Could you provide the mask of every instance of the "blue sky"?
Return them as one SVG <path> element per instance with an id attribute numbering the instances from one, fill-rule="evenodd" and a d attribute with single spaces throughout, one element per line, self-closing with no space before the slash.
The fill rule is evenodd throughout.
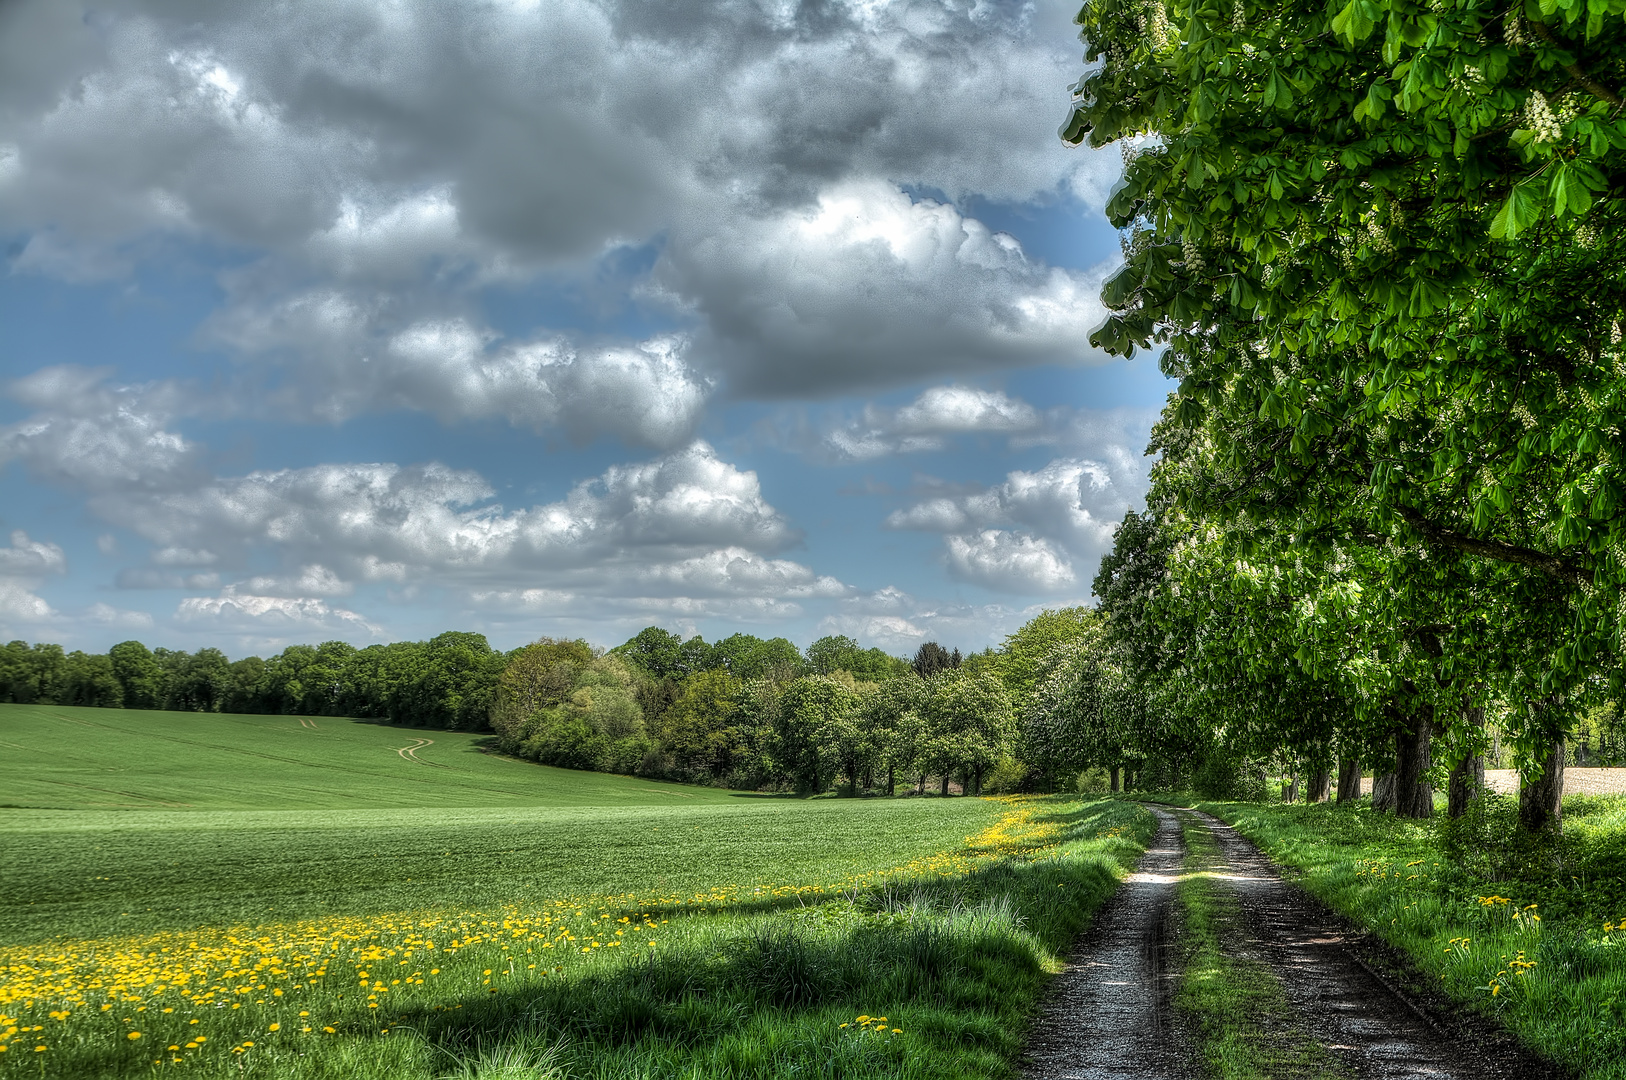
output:
<path id="1" fill-rule="evenodd" d="M 1147 431 L 1170 388 L 1152 359 L 1115 360 L 1087 345 L 1119 246 L 1100 209 L 1119 157 L 1064 147 L 1055 136 L 1081 63 L 1068 3 L 636 3 L 424 3 L 307 6 L 17 3 L 0 8 L 0 370 L 0 635 L 98 649 L 130 637 L 181 649 L 215 644 L 234 656 L 339 637 L 359 644 L 476 629 L 504 648 L 551 633 L 612 645 L 652 622 L 684 633 L 845 634 L 901 654 L 930 638 L 966 650 L 997 642 L 1039 608 L 1081 602 L 1120 517 L 1145 495 Z"/>

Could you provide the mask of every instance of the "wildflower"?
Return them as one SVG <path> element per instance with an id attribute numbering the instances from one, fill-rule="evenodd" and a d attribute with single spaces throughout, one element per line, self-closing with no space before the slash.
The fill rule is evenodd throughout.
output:
<path id="1" fill-rule="evenodd" d="M 142 1037 L 142 1033 L 138 1031 L 132 1031 L 127 1034 L 127 1039 L 132 1040 L 138 1040 Z"/>
<path id="2" fill-rule="evenodd" d="M 1558 120 L 1554 115 L 1546 98 L 1540 91 L 1533 91 L 1526 103 L 1525 119 L 1536 140 L 1540 142 L 1557 142 L 1562 136 L 1562 130 Z"/>

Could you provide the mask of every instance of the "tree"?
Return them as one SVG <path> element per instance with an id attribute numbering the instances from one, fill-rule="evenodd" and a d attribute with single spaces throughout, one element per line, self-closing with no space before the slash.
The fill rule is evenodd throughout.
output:
<path id="1" fill-rule="evenodd" d="M 862 742 L 858 754 L 864 761 L 886 768 L 885 793 L 893 796 L 899 771 L 908 772 L 920 758 L 925 731 L 925 722 L 922 711 L 928 692 L 927 684 L 911 672 L 890 678 L 878 684 L 863 700 L 859 720 Z"/>
<path id="2" fill-rule="evenodd" d="M 737 633 L 711 644 L 709 658 L 711 667 L 724 669 L 745 682 L 765 677 L 776 671 L 786 671 L 793 677 L 804 673 L 804 662 L 800 650 L 786 638 L 780 637 L 764 640 L 752 635 Z"/>
<path id="3" fill-rule="evenodd" d="M 611 652 L 622 656 L 633 666 L 658 679 L 681 679 L 694 672 L 708 669 L 714 665 L 710 648 L 698 635 L 686 641 L 675 634 L 655 626 L 646 628 Z"/>
<path id="4" fill-rule="evenodd" d="M 743 736 L 738 726 L 744 695 L 744 683 L 726 669 L 719 668 L 692 674 L 683 684 L 679 695 L 662 717 L 656 733 L 660 743 L 684 772 L 703 775 L 720 782 L 733 768 L 736 753 L 742 748 Z"/>
<path id="5" fill-rule="evenodd" d="M 782 771 L 788 776 L 798 792 L 811 795 L 822 791 L 832 772 L 830 747 L 853 721 L 861 704 L 860 696 L 850 682 L 831 676 L 812 675 L 799 678 L 786 685 L 779 695 L 774 717 L 774 757 Z"/>
<path id="6" fill-rule="evenodd" d="M 952 770 L 960 770 L 966 778 L 965 792 L 969 794 L 979 790 L 984 773 L 1009 753 L 1014 744 L 1015 718 L 1010 696 L 999 679 L 991 673 L 974 676 L 955 669 L 939 671 L 929 682 L 929 695 L 925 703 L 930 756 L 944 777 L 944 794 L 947 790 L 947 775 Z"/>
<path id="7" fill-rule="evenodd" d="M 1359 0 L 1328 6 L 1301 2 L 1284 7 L 1092 4 L 1079 13 L 1093 63 L 1063 138 L 1100 144 L 1144 135 L 1107 210 L 1128 233 L 1126 266 L 1102 290 L 1113 315 L 1093 340 L 1116 352 L 1166 339 L 1165 369 L 1182 382 L 1172 420 L 1195 431 L 1210 412 L 1262 436 L 1210 444 L 1223 461 L 1249 445 L 1271 450 L 1236 469 L 1283 478 L 1310 463 L 1326 463 L 1326 499 L 1301 506 L 1301 535 L 1359 505 L 1361 535 L 1397 552 L 1416 547 L 1492 565 L 1488 574 L 1466 571 L 1519 613 L 1499 626 L 1525 629 L 1522 649 L 1504 635 L 1494 682 L 1523 707 L 1516 743 L 1530 779 L 1551 773 L 1556 740 L 1604 670 L 1620 686 L 1618 609 L 1626 566 L 1619 463 L 1595 455 L 1611 439 L 1626 389 L 1620 346 L 1626 282 L 1619 235 L 1626 204 L 1617 194 L 1626 141 L 1619 114 L 1626 35 L 1617 5 L 1587 8 L 1576 0 L 1508 8 L 1481 0 L 1428 9 L 1406 0 Z M 1416 616 L 1415 559 L 1383 559 L 1368 628 L 1393 627 L 1386 651 L 1423 647 L 1413 629 L 1445 622 Z M 1396 739 L 1414 738 L 1421 708 L 1445 725 L 1470 711 L 1460 700 L 1443 710 L 1421 699 L 1468 691 L 1451 669 L 1465 649 L 1454 633 L 1443 638 L 1433 680 L 1403 680 Z"/>
<path id="8" fill-rule="evenodd" d="M 916 674 L 923 678 L 929 678 L 940 671 L 958 668 L 962 660 L 957 648 L 951 653 L 936 642 L 925 642 L 918 648 L 911 665 Z"/>
<path id="9" fill-rule="evenodd" d="M 122 708 L 123 692 L 108 655 L 102 654 L 87 654 L 81 651 L 74 651 L 66 656 L 58 684 L 53 691 L 54 701 L 59 704 L 114 708 Z"/>
<path id="10" fill-rule="evenodd" d="M 496 684 L 489 716 L 490 725 L 503 749 L 513 752 L 534 730 L 527 731 L 526 725 L 544 709 L 561 704 L 575 688 L 577 677 L 594 659 L 594 649 L 586 641 L 544 637 L 517 651 L 508 661 Z"/>
<path id="11" fill-rule="evenodd" d="M 166 697 L 163 669 L 148 648 L 139 641 L 129 640 L 112 646 L 108 653 L 114 676 L 120 683 L 124 708 L 133 709 L 160 709 Z"/>
<path id="12" fill-rule="evenodd" d="M 877 648 L 863 649 L 855 639 L 844 636 L 826 636 L 809 645 L 806 655 L 807 668 L 814 674 L 830 675 L 840 671 L 847 671 L 857 679 L 874 682 L 894 676 L 908 667 L 906 663 Z"/>
<path id="13" fill-rule="evenodd" d="M 1016 702 L 1023 702 L 1033 693 L 1046 660 L 1059 646 L 1089 636 L 1100 620 L 1098 613 L 1084 606 L 1060 609 L 1045 609 L 1015 632 L 1007 636 L 997 656 L 996 671 Z"/>

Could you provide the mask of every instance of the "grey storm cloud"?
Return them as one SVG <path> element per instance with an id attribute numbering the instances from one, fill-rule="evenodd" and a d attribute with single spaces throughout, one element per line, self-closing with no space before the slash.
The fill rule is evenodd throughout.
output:
<path id="1" fill-rule="evenodd" d="M 253 362 L 286 366 L 295 384 L 282 401 L 293 414 L 337 399 L 345 410 L 416 407 L 451 419 L 488 416 L 671 448 L 687 440 L 715 389 L 748 395 L 826 394 L 948 373 L 1104 359 L 1086 346 L 1100 275 L 1046 266 L 956 208 L 906 191 L 1020 202 L 1070 196 L 1098 202 L 1117 162 L 1061 146 L 1054 133 L 1079 61 L 1066 4 L 870 3 L 629 2 L 322 4 L 127 2 L 89 9 L 43 0 L 8 5 L 0 15 L 0 226 L 28 237 L 15 267 L 75 278 L 128 272 L 155 236 L 193 239 L 258 252 L 258 261 L 227 277 L 227 300 L 208 333 Z M 649 340 L 595 341 L 540 327 L 526 339 L 505 340 L 481 323 L 474 295 L 493 283 L 590 280 L 608 255 L 632 245 L 656 254 L 638 292 L 688 342 L 656 367 L 670 408 L 592 406 L 618 392 L 613 369 Z M 479 348 L 443 333 L 440 353 L 400 351 L 401 340 L 457 324 Z M 572 374 L 548 379 L 526 351 L 572 355 Z"/>

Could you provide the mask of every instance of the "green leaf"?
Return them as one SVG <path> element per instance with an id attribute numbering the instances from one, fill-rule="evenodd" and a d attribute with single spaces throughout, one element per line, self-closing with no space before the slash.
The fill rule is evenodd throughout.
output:
<path id="1" fill-rule="evenodd" d="M 1349 44 L 1355 44 L 1369 36 L 1377 24 L 1366 12 L 1371 6 L 1359 0 L 1350 0 L 1332 19 L 1331 28 L 1335 34 L 1344 37 Z"/>
<path id="2" fill-rule="evenodd" d="M 1519 184 L 1513 188 L 1504 204 L 1491 223 L 1490 236 L 1494 239 L 1512 239 L 1535 223 L 1539 216 L 1539 208 L 1536 198 L 1526 184 Z"/>

